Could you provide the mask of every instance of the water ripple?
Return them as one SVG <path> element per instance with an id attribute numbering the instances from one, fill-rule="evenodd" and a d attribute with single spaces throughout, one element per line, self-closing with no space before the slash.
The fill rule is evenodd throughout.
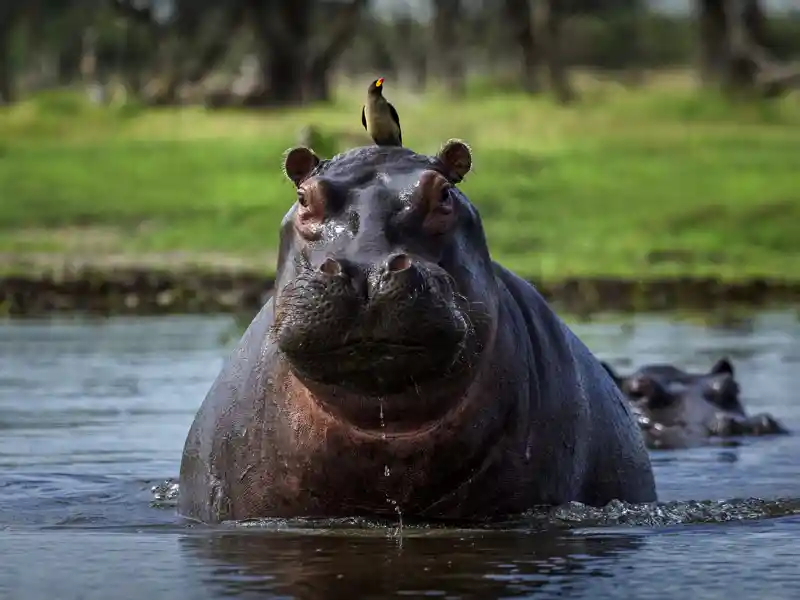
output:
<path id="1" fill-rule="evenodd" d="M 753 595 L 791 598 L 800 582 L 798 539 L 800 528 L 800 435 L 737 440 L 737 446 L 651 452 L 661 502 L 636 506 L 615 501 L 600 509 L 574 503 L 485 524 L 419 523 L 364 519 L 312 520 L 253 520 L 210 527 L 182 520 L 175 511 L 179 490 L 175 481 L 185 436 L 196 410 L 240 331 L 229 317 L 160 317 L 99 320 L 50 319 L 0 323 L 0 594 L 0 598 L 46 599 L 57 589 L 59 598 L 323 598 L 330 597 L 377 598 L 437 596 L 447 598 L 704 598 L 745 599 Z M 733 357 L 749 410 L 771 412 L 794 431 L 800 431 L 800 370 L 800 322 L 792 311 L 765 311 L 751 316 L 744 326 L 680 322 L 671 317 L 647 315 L 572 323 L 576 332 L 601 358 L 630 366 L 648 362 L 671 362 L 692 370 L 705 369 L 721 354 Z"/>

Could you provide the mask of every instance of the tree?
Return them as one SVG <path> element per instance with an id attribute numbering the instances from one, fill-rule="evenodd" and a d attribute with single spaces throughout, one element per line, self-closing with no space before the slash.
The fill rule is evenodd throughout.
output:
<path id="1" fill-rule="evenodd" d="M 563 59 L 562 43 L 563 39 L 563 24 L 566 12 L 562 0 L 542 0 L 538 11 L 541 28 L 540 37 L 543 41 L 544 57 L 548 72 L 551 89 L 560 103 L 567 104 L 575 100 L 575 93 L 570 82 L 566 66 Z"/>
<path id="2" fill-rule="evenodd" d="M 700 74 L 702 83 L 706 86 L 719 88 L 730 94 L 739 95 L 755 95 L 771 97 L 780 95 L 800 82 L 800 69 L 779 66 L 769 54 L 765 13 L 759 0 L 696 0 L 700 54 Z"/>
<path id="3" fill-rule="evenodd" d="M 12 36 L 22 14 L 22 3 L 17 0 L 3 0 L 0 4 L 0 104 L 10 104 L 15 100 L 14 83 L 11 61 L 11 46 Z"/>
<path id="4" fill-rule="evenodd" d="M 524 90 L 530 93 L 538 92 L 540 88 L 539 83 L 540 49 L 537 44 L 534 29 L 533 14 L 529 0 L 505 0 L 505 11 L 515 41 L 521 55 L 521 78 Z"/>
<path id="5" fill-rule="evenodd" d="M 180 84 L 199 82 L 220 62 L 227 52 L 230 40 L 238 29 L 246 27 L 254 34 L 262 86 L 243 100 L 248 105 L 293 104 L 329 99 L 330 94 L 330 70 L 350 41 L 367 0 L 346 0 L 337 2 L 321 0 L 232 0 L 222 3 L 211 0 L 175 0 L 169 19 L 157 19 L 152 1 L 144 5 L 134 0 L 115 0 L 119 10 L 129 18 L 148 25 L 159 45 L 165 48 L 168 76 L 156 101 L 173 102 Z"/>
<path id="6" fill-rule="evenodd" d="M 433 35 L 433 48 L 436 58 L 435 65 L 438 76 L 450 94 L 457 96 L 463 95 L 465 91 L 465 69 L 464 48 L 460 41 L 459 23 L 461 19 L 462 8 L 460 0 L 434 0 Z"/>
<path id="7" fill-rule="evenodd" d="M 171 104 L 176 102 L 179 86 L 199 82 L 214 68 L 227 52 L 234 31 L 242 24 L 244 17 L 244 7 L 241 1 L 234 2 L 221 6 L 213 0 L 174 0 L 171 14 L 164 16 L 157 14 L 154 2 L 137 2 L 133 0 L 112 0 L 118 14 L 127 20 L 125 30 L 128 35 L 137 29 L 150 39 L 155 50 L 148 63 L 156 71 L 152 74 L 158 83 L 145 100 L 153 104 Z M 138 90 L 140 74 L 136 70 L 144 65 L 140 63 L 129 69 L 127 78 L 131 91 Z"/>

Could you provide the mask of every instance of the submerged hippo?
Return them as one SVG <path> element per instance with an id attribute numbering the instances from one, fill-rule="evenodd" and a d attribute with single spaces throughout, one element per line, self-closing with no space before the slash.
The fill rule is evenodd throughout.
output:
<path id="1" fill-rule="evenodd" d="M 740 398 L 740 388 L 735 376 L 733 365 L 727 358 L 720 358 L 707 373 L 692 373 L 668 364 L 653 364 L 642 366 L 629 376 L 619 376 L 608 363 L 602 363 L 621 390 L 627 395 L 633 406 L 644 435 L 647 446 L 653 448 L 684 448 L 708 443 L 714 438 L 747 435 L 786 434 L 787 430 L 769 414 L 762 413 L 748 417 Z"/>
<path id="2" fill-rule="evenodd" d="M 627 402 L 596 358 L 551 310 L 534 287 L 491 260 L 478 211 L 455 185 L 469 172 L 472 160 L 467 145 L 451 139 L 434 158 L 400 147 L 363 146 L 322 162 L 309 148 L 294 148 L 285 155 L 285 172 L 297 188 L 297 199 L 282 222 L 275 295 L 256 316 L 207 395 L 187 435 L 180 471 L 180 514 L 206 522 L 259 517 L 401 516 L 424 519 L 480 519 L 522 512 L 532 507 L 575 501 L 602 506 L 614 498 L 636 503 L 657 500 L 649 457 Z"/>

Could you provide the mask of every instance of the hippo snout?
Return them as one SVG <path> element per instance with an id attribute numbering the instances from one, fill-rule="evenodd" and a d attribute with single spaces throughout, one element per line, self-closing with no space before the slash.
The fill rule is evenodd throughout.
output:
<path id="1" fill-rule="evenodd" d="M 365 381 L 380 382 L 383 391 L 390 381 L 405 385 L 428 376 L 441 375 L 457 357 L 468 330 L 467 322 L 447 273 L 435 264 L 431 264 L 409 253 L 399 252 L 390 254 L 367 265 L 332 256 L 325 257 L 318 266 L 305 269 L 296 279 L 284 287 L 276 297 L 273 333 L 279 347 L 297 371 L 309 378 L 327 383 L 353 383 L 357 378 L 362 389 Z"/>
<path id="2" fill-rule="evenodd" d="M 409 294 L 417 294 L 425 290 L 426 282 L 425 275 L 418 262 L 413 260 L 411 256 L 405 253 L 395 253 L 371 268 L 362 268 L 347 260 L 327 257 L 318 268 L 319 277 L 324 280 L 331 278 L 347 282 L 353 289 L 354 294 L 368 305 L 394 299 L 403 299 Z M 331 292 L 337 292 L 332 288 Z"/>

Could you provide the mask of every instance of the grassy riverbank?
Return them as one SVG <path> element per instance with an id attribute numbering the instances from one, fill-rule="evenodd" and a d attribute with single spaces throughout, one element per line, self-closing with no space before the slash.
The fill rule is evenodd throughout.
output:
<path id="1" fill-rule="evenodd" d="M 389 86 L 386 94 L 400 110 L 406 144 L 418 151 L 433 152 L 448 137 L 465 138 L 473 147 L 475 168 L 462 186 L 481 210 L 494 257 L 523 275 L 553 283 L 568 278 L 658 279 L 714 276 L 732 282 L 757 277 L 800 281 L 800 105 L 796 96 L 772 105 L 730 107 L 715 98 L 701 97 L 683 83 L 666 78 L 635 92 L 610 83 L 584 84 L 582 104 L 568 109 L 517 94 L 475 94 L 451 106 L 435 96 L 418 97 Z M 367 142 L 360 124 L 360 94 L 342 93 L 334 106 L 262 112 L 208 111 L 199 108 L 144 110 L 129 105 L 97 110 L 66 94 L 43 96 L 0 112 L 0 269 L 19 272 L 73 261 L 93 265 L 153 265 L 170 268 L 185 264 L 252 269 L 269 275 L 273 268 L 279 222 L 295 196 L 281 172 L 281 157 L 305 124 L 319 127 L 328 140 L 318 148 L 323 155 Z"/>

